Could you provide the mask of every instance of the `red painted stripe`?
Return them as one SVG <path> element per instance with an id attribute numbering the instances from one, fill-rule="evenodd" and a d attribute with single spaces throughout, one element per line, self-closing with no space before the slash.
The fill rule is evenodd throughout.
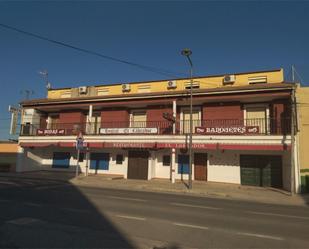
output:
<path id="1" fill-rule="evenodd" d="M 103 148 L 105 143 L 103 142 L 89 142 L 88 145 L 90 148 Z"/>
<path id="2" fill-rule="evenodd" d="M 271 145 L 267 144 L 255 145 L 235 144 L 220 144 L 219 147 L 219 149 L 230 150 L 264 150 L 279 151 L 290 150 L 290 145 Z"/>

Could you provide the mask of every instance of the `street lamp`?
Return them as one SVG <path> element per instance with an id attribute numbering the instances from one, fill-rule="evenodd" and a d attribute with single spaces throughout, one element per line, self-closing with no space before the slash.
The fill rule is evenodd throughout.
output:
<path id="1" fill-rule="evenodd" d="M 192 189 L 192 139 L 193 129 L 192 110 L 192 96 L 193 78 L 193 65 L 190 56 L 192 53 L 192 51 L 190 49 L 186 48 L 187 49 L 183 49 L 181 52 L 182 55 L 187 57 L 188 60 L 190 65 L 190 124 L 189 129 L 190 127 L 189 140 L 189 189 Z"/>

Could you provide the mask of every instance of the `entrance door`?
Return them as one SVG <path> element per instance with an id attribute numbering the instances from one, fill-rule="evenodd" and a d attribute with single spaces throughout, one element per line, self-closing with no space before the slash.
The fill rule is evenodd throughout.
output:
<path id="1" fill-rule="evenodd" d="M 194 179 L 196 180 L 207 181 L 207 154 L 205 153 L 195 153 L 194 156 Z"/>
<path id="2" fill-rule="evenodd" d="M 91 153 L 90 158 L 90 169 L 95 169 L 96 173 L 97 171 L 98 170 L 109 170 L 109 153 Z"/>
<path id="3" fill-rule="evenodd" d="M 70 164 L 70 158 L 71 156 L 69 152 L 54 152 L 53 155 L 53 160 L 52 167 L 55 168 L 69 168 Z"/>
<path id="4" fill-rule="evenodd" d="M 128 168 L 128 173 L 127 178 L 130 179 L 140 179 L 147 180 L 148 178 L 148 159 L 149 155 L 148 151 L 129 151 Z"/>
<path id="5" fill-rule="evenodd" d="M 282 160 L 281 156 L 261 155 L 240 155 L 241 177 L 241 185 L 248 185 L 268 187 L 282 188 Z"/>

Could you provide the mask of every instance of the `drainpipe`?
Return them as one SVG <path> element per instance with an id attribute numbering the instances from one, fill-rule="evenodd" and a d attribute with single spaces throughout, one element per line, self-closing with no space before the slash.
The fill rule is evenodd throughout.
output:
<path id="1" fill-rule="evenodd" d="M 292 90 L 291 99 L 291 173 L 290 171 L 291 177 L 291 195 L 295 194 L 295 154 L 294 156 L 295 150 L 295 119 L 295 85 Z"/>
<path id="2" fill-rule="evenodd" d="M 177 110 L 176 112 L 177 108 L 176 101 L 175 99 L 173 102 L 173 117 L 175 121 L 173 124 L 173 133 L 175 136 L 176 132 L 176 118 Z"/>

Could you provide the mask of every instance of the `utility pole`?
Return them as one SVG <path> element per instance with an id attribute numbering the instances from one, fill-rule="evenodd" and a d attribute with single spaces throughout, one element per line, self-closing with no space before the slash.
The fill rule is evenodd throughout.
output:
<path id="1" fill-rule="evenodd" d="M 190 56 L 192 53 L 193 52 L 189 49 L 183 49 L 181 52 L 182 55 L 186 56 L 189 62 L 190 66 L 190 125 L 189 144 L 189 189 L 192 189 L 192 147 L 193 125 L 193 114 L 192 116 L 193 108 L 193 96 L 192 92 L 193 84 L 193 65 Z"/>
<path id="2" fill-rule="evenodd" d="M 295 83 L 295 70 L 294 65 L 291 66 L 292 76 L 292 82 Z"/>

